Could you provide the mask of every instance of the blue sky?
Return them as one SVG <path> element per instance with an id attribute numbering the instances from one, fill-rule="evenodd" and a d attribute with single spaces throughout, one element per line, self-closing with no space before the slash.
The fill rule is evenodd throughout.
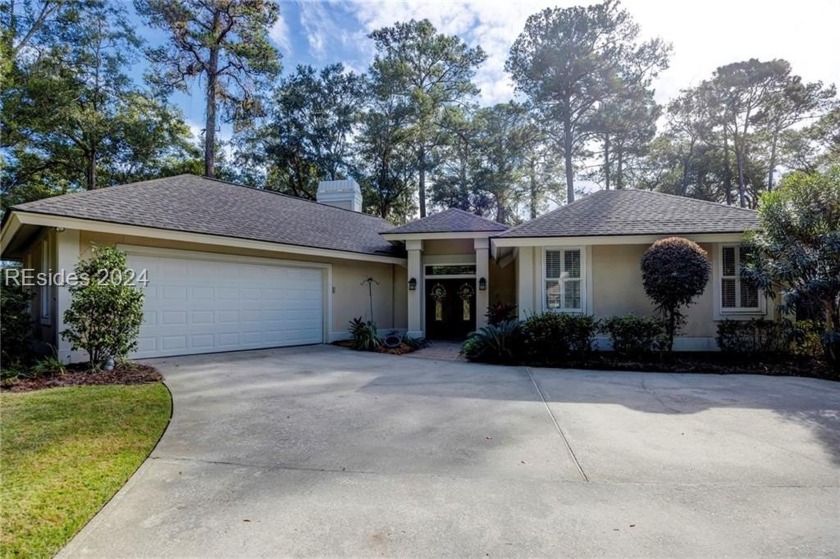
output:
<path id="1" fill-rule="evenodd" d="M 655 83 L 658 101 L 663 102 L 710 75 L 720 65 L 753 57 L 762 59 L 787 58 L 795 71 L 806 80 L 840 84 L 840 36 L 835 28 L 840 18 L 840 0 L 708 0 L 697 2 L 679 2 L 672 0 L 623 0 L 623 5 L 641 26 L 643 37 L 659 36 L 673 43 L 675 51 L 670 66 Z M 555 1 L 525 0 L 500 2 L 476 0 L 453 2 L 432 0 L 386 1 L 338 1 L 330 2 L 291 0 L 281 2 L 281 18 L 271 31 L 271 37 L 283 55 L 284 74 L 292 73 L 297 64 L 324 65 L 340 61 L 355 71 L 365 71 L 373 55 L 373 46 L 367 35 L 370 31 L 399 21 L 427 18 L 442 32 L 458 35 L 472 45 L 480 45 L 490 56 L 475 76 L 482 91 L 478 101 L 484 104 L 507 101 L 514 96 L 513 87 L 503 68 L 509 47 L 522 30 L 529 15 L 549 6 L 568 6 L 587 2 L 568 0 Z M 194 87 L 192 95 L 178 94 L 172 98 L 196 133 L 202 128 L 204 104 L 199 87 Z M 150 44 L 157 45 L 164 39 L 162 33 L 142 28 L 141 33 Z M 229 127 L 223 126 L 222 136 L 229 135 Z"/>

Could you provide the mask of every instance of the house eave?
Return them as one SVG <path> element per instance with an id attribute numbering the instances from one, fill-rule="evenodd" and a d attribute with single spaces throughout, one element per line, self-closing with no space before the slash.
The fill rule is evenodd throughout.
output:
<path id="1" fill-rule="evenodd" d="M 277 252 L 351 260 L 377 262 L 406 266 L 407 259 L 398 257 L 289 244 L 193 232 L 133 225 L 48 214 L 11 210 L 12 215 L 7 218 L 0 233 L 0 252 L 5 258 L 8 249 L 12 244 L 18 231 L 25 225 L 34 225 L 44 227 L 51 227 L 152 238 L 219 246 L 223 246 Z"/>
<path id="2" fill-rule="evenodd" d="M 553 246 L 607 245 L 649 244 L 666 237 L 675 236 L 683 237 L 698 243 L 713 242 L 736 242 L 743 239 L 745 232 L 740 231 L 726 232 L 672 233 L 629 235 L 566 236 L 497 237 L 491 238 L 492 247 Z"/>
<path id="3" fill-rule="evenodd" d="M 469 239 L 477 239 L 490 238 L 503 232 L 503 231 L 455 231 L 451 232 L 435 232 L 413 233 L 379 233 L 384 239 L 390 241 L 427 240 Z"/>

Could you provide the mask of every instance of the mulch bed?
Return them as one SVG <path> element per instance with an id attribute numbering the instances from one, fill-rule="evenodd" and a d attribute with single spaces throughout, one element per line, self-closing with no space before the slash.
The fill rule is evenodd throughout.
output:
<path id="1" fill-rule="evenodd" d="M 383 345 L 377 348 L 372 352 L 394 355 L 401 355 L 415 351 L 415 349 L 405 343 L 401 343 L 400 345 L 394 348 L 389 348 Z M 350 348 L 352 342 L 348 340 L 340 340 L 342 341 L 337 341 L 332 344 L 341 347 Z"/>
<path id="2" fill-rule="evenodd" d="M 605 352 L 600 354 L 596 353 L 585 360 L 571 361 L 563 364 L 561 368 L 629 371 L 723 374 L 753 374 L 773 376 L 790 376 L 820 378 L 830 380 L 840 380 L 831 370 L 826 363 L 816 359 L 803 357 L 751 358 L 711 352 L 695 353 L 681 352 L 647 360 L 635 360 Z"/>
<path id="3" fill-rule="evenodd" d="M 146 365 L 132 363 L 125 365 L 119 365 L 112 371 L 90 371 L 85 364 L 69 365 L 67 372 L 41 376 L 29 379 L 25 378 L 4 380 L 0 386 L 0 390 L 12 392 L 25 392 L 49 388 L 73 386 L 94 385 L 134 385 L 161 382 L 164 377 L 153 367 Z"/>

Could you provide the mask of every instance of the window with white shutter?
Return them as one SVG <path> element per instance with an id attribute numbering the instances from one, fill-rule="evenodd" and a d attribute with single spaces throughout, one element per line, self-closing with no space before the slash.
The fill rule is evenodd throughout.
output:
<path id="1" fill-rule="evenodd" d="M 721 247 L 720 278 L 720 307 L 722 313 L 730 312 L 760 311 L 760 298 L 758 289 L 741 279 L 741 271 L 745 264 L 748 256 L 748 250 L 744 247 L 737 245 L 728 245 Z"/>
<path id="2" fill-rule="evenodd" d="M 581 248 L 573 249 L 545 249 L 545 268 L 544 272 L 545 292 L 544 309 L 571 312 L 581 312 L 583 308 L 583 292 L 582 288 L 583 276 L 582 255 Z"/>

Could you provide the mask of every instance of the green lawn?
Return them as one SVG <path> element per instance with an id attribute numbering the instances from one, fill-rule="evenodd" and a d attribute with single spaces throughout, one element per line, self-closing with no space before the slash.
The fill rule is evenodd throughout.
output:
<path id="1" fill-rule="evenodd" d="M 50 557 L 60 550 L 121 487 L 145 459 L 168 424 L 171 406 L 170 394 L 161 383 L 129 386 L 121 385 L 58 388 L 25 393 L 0 393 L 0 474 L 2 478 L 0 485 L 0 556 L 5 557 Z"/>

